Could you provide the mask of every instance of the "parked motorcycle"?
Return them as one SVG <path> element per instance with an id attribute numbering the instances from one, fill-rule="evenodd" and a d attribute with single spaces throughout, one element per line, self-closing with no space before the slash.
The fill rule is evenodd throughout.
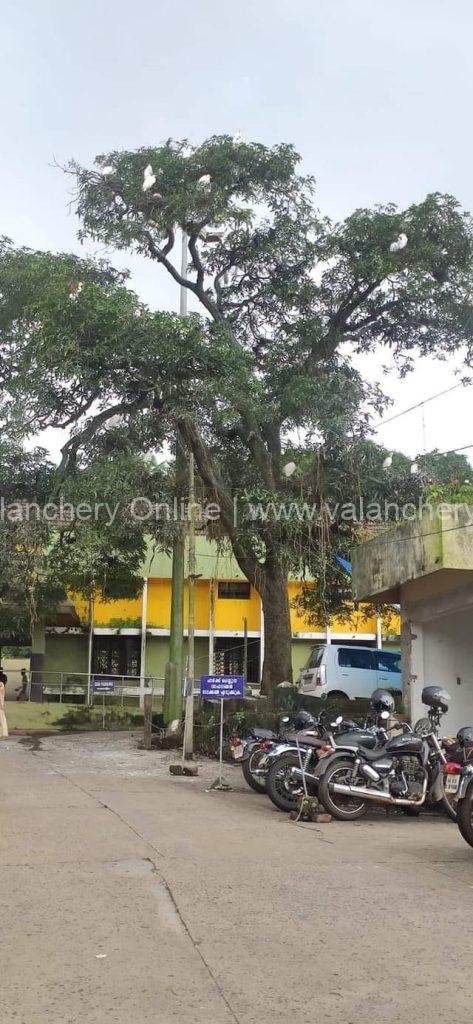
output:
<path id="1" fill-rule="evenodd" d="M 450 771 L 447 777 L 447 787 L 450 798 L 456 807 L 457 815 L 457 822 L 461 835 L 469 845 L 473 847 L 473 727 L 467 726 L 459 730 L 456 737 L 455 745 L 457 762 L 455 766 L 456 772 Z"/>
<path id="2" fill-rule="evenodd" d="M 319 782 L 318 797 L 331 815 L 339 820 L 356 820 L 366 813 L 371 803 L 397 807 L 415 812 L 427 801 L 440 804 L 450 818 L 456 820 L 456 812 L 449 800 L 446 791 L 446 776 L 442 770 L 447 760 L 437 735 L 440 717 L 448 711 L 450 696 L 442 687 L 428 686 L 422 690 L 422 702 L 431 709 L 429 732 L 425 728 L 425 735 L 418 735 L 407 725 L 403 724 L 403 734 L 390 739 L 381 750 L 369 751 L 358 746 L 349 751 L 345 750 L 342 758 L 334 751 Z"/>
<path id="3" fill-rule="evenodd" d="M 241 762 L 243 776 L 250 788 L 259 793 L 266 793 L 266 770 L 261 770 L 260 765 L 265 759 L 267 753 L 275 743 L 283 742 L 287 733 L 294 732 L 298 734 L 310 729 L 317 729 L 317 720 L 307 712 L 302 710 L 292 715 L 284 715 L 281 719 L 278 732 L 256 726 L 250 728 L 245 737 L 232 736 L 229 741 L 233 759 Z"/>
<path id="4" fill-rule="evenodd" d="M 324 767 L 322 759 L 336 747 L 340 755 L 344 749 L 352 750 L 354 745 L 362 744 L 367 749 L 379 748 L 388 738 L 378 711 L 372 706 L 372 710 L 376 716 L 376 721 L 372 723 L 365 722 L 364 726 L 345 720 L 339 715 L 327 730 L 327 712 L 322 712 L 317 721 L 318 728 L 316 733 L 297 736 L 287 736 L 287 742 L 270 747 L 260 769 L 266 772 L 266 793 L 279 810 L 290 811 L 295 808 L 304 792 L 304 781 L 309 794 L 316 794 L 320 775 Z M 390 714 L 383 712 L 387 719 Z"/>

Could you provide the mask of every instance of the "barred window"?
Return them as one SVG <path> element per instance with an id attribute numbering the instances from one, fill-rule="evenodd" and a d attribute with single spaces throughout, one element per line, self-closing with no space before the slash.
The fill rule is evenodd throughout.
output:
<path id="1" fill-rule="evenodd" d="M 221 599 L 250 599 L 250 583 L 247 581 L 229 581 L 227 582 L 218 582 L 218 597 Z"/>

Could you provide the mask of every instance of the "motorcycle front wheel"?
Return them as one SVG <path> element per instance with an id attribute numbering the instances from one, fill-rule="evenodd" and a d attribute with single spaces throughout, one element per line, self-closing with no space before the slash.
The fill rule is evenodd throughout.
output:
<path id="1" fill-rule="evenodd" d="M 293 769 L 300 768 L 298 755 L 288 753 L 278 758 L 271 766 L 266 777 L 266 792 L 273 803 L 278 809 L 289 812 L 295 809 L 304 795 L 303 783 L 300 777 L 295 776 Z M 308 786 L 309 791 L 316 787 Z"/>
<path id="2" fill-rule="evenodd" d="M 470 783 L 464 798 L 458 802 L 457 809 L 457 822 L 461 835 L 468 844 L 473 847 L 473 784 Z"/>
<path id="3" fill-rule="evenodd" d="M 339 759 L 327 768 L 320 780 L 318 791 L 319 798 L 329 813 L 338 820 L 347 821 L 358 820 L 368 811 L 368 802 L 356 796 L 347 796 L 343 794 L 333 793 L 333 783 L 349 784 L 353 768 L 353 761 L 348 759 Z"/>
<path id="4" fill-rule="evenodd" d="M 443 810 L 447 816 L 453 821 L 457 822 L 457 805 L 453 798 L 448 795 L 445 791 L 445 778 L 442 773 L 442 797 L 435 806 L 437 806 Z"/>
<path id="5" fill-rule="evenodd" d="M 266 791 L 266 776 L 253 775 L 253 770 L 259 767 L 259 760 L 266 755 L 266 750 L 262 748 L 258 747 L 252 750 L 250 756 L 242 761 L 242 770 L 246 783 L 256 792 L 263 795 Z"/>

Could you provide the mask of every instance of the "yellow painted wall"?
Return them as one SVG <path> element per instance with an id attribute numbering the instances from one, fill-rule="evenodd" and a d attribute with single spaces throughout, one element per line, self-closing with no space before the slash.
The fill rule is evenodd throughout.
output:
<path id="1" fill-rule="evenodd" d="M 134 621 L 141 618 L 141 596 L 135 599 L 122 599 L 110 601 L 103 601 L 97 595 L 94 605 L 94 622 L 97 627 L 107 627 L 112 620 L 119 620 Z M 86 624 L 89 620 L 89 602 L 80 595 L 75 594 L 71 596 L 77 613 L 81 621 Z"/>
<path id="2" fill-rule="evenodd" d="M 259 631 L 261 619 L 260 610 L 260 598 L 255 589 L 251 586 L 249 599 L 238 599 L 218 598 L 218 585 L 216 582 L 215 587 L 215 630 L 220 631 L 243 631 L 243 619 L 247 617 L 247 627 L 249 631 Z"/>
<path id="3" fill-rule="evenodd" d="M 94 621 L 96 626 L 101 626 L 106 627 L 110 621 L 118 619 L 135 621 L 141 618 L 141 597 L 134 599 L 122 599 L 113 601 L 103 602 L 97 599 L 94 606 Z"/>
<path id="4" fill-rule="evenodd" d="M 170 625 L 171 599 L 172 586 L 171 579 L 149 579 L 148 588 L 148 602 L 147 621 L 149 626 L 168 629 Z M 195 586 L 195 629 L 209 629 L 209 580 L 197 580 Z M 188 628 L 188 586 L 186 581 L 184 589 L 184 628 Z"/>
<path id="5" fill-rule="evenodd" d="M 349 620 L 341 620 L 335 617 L 332 621 L 330 627 L 333 632 L 347 634 L 359 633 L 363 634 L 376 633 L 377 624 L 375 615 L 367 617 L 362 605 L 357 612 L 354 608 Z M 291 632 L 324 632 L 326 626 L 309 621 L 299 609 L 293 607 L 293 602 L 301 590 L 302 584 L 298 581 L 289 581 L 288 589 L 291 608 L 290 612 L 291 618 Z M 400 623 L 399 616 L 393 613 L 390 632 L 400 632 Z M 311 587 L 310 583 L 305 586 Z"/>
<path id="6" fill-rule="evenodd" d="M 358 611 L 353 610 L 349 620 L 339 620 L 335 617 L 330 625 L 333 632 L 351 634 L 355 632 L 362 633 L 372 633 L 376 634 L 377 624 L 376 616 L 367 617 L 362 608 Z"/>
<path id="7" fill-rule="evenodd" d="M 293 607 L 294 600 L 300 592 L 302 588 L 301 582 L 291 580 L 288 584 L 288 590 L 290 606 L 291 632 L 306 632 L 321 631 L 321 628 L 309 623 L 307 619 L 301 611 L 297 608 Z"/>
<path id="8" fill-rule="evenodd" d="M 158 628 L 169 629 L 170 623 L 171 593 L 172 588 L 171 579 L 150 579 L 148 582 L 148 603 L 147 618 L 148 624 Z"/>
<path id="9" fill-rule="evenodd" d="M 247 618 L 249 631 L 259 632 L 261 624 L 260 597 L 252 586 L 249 599 L 236 599 L 218 598 L 218 585 L 216 581 L 215 586 L 215 630 L 223 632 L 243 631 L 243 617 Z M 150 627 L 170 629 L 171 578 L 149 579 L 148 588 L 148 607 L 147 622 Z M 142 597 L 132 600 L 121 600 L 104 602 L 97 598 L 95 605 L 95 625 L 105 627 L 113 620 L 135 621 L 141 619 Z M 354 610 L 348 621 L 334 619 L 331 624 L 331 631 L 344 634 L 361 633 L 376 633 L 376 616 L 366 617 L 362 607 L 358 612 Z M 292 633 L 313 632 L 323 632 L 325 627 L 308 621 L 305 615 L 292 605 L 303 584 L 298 581 L 289 581 L 288 586 L 290 605 L 291 627 Z M 210 580 L 202 579 L 196 581 L 196 615 L 195 628 L 200 629 L 209 629 L 210 601 Z M 85 623 L 88 619 L 88 602 L 75 594 L 74 603 L 79 616 Z M 388 628 L 388 632 L 400 632 L 399 616 L 393 612 Z M 184 599 L 184 627 L 188 627 L 188 589 L 186 581 Z"/>

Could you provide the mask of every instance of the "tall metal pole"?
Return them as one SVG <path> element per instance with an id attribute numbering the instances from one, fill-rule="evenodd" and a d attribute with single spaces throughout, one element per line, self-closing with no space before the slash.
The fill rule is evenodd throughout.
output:
<path id="1" fill-rule="evenodd" d="M 147 608 L 148 586 L 148 579 L 146 576 L 143 581 L 142 602 L 141 628 L 140 663 L 139 703 L 140 708 L 144 707 L 145 684 L 146 674 L 146 645 L 147 635 L 146 631 L 147 627 Z"/>
<path id="2" fill-rule="evenodd" d="M 245 616 L 243 620 L 244 630 L 243 660 L 243 670 L 244 684 L 246 688 L 248 681 L 248 624 L 247 619 Z"/>
<path id="3" fill-rule="evenodd" d="M 210 579 L 209 600 L 209 662 L 208 669 L 211 676 L 214 672 L 215 637 L 215 579 Z"/>
<path id="4" fill-rule="evenodd" d="M 91 705 L 91 680 L 93 657 L 94 618 L 94 596 L 91 596 L 89 604 L 89 632 L 88 655 L 88 665 L 87 688 L 87 705 Z"/>
<path id="5" fill-rule="evenodd" d="M 165 667 L 165 681 L 163 711 L 164 720 L 166 724 L 181 718 L 182 710 L 183 646 L 184 577 L 184 563 L 185 547 L 184 524 L 180 522 L 178 534 L 173 545 L 172 560 L 172 585 L 169 654 L 169 659 Z M 186 467 L 186 459 L 178 436 L 176 440 L 175 463 L 176 489 L 177 506 L 180 510 Z M 181 241 L 181 277 L 187 278 L 187 236 L 183 230 Z M 187 288 L 181 283 L 179 310 L 181 316 L 187 316 Z"/>
<path id="6" fill-rule="evenodd" d="M 196 568 L 195 519 L 196 513 L 195 498 L 194 458 L 192 452 L 189 456 L 189 498 L 188 531 L 189 548 L 188 555 L 188 666 L 186 685 L 185 722 L 184 729 L 184 758 L 193 758 L 193 723 L 194 699 L 195 649 L 195 590 Z"/>

